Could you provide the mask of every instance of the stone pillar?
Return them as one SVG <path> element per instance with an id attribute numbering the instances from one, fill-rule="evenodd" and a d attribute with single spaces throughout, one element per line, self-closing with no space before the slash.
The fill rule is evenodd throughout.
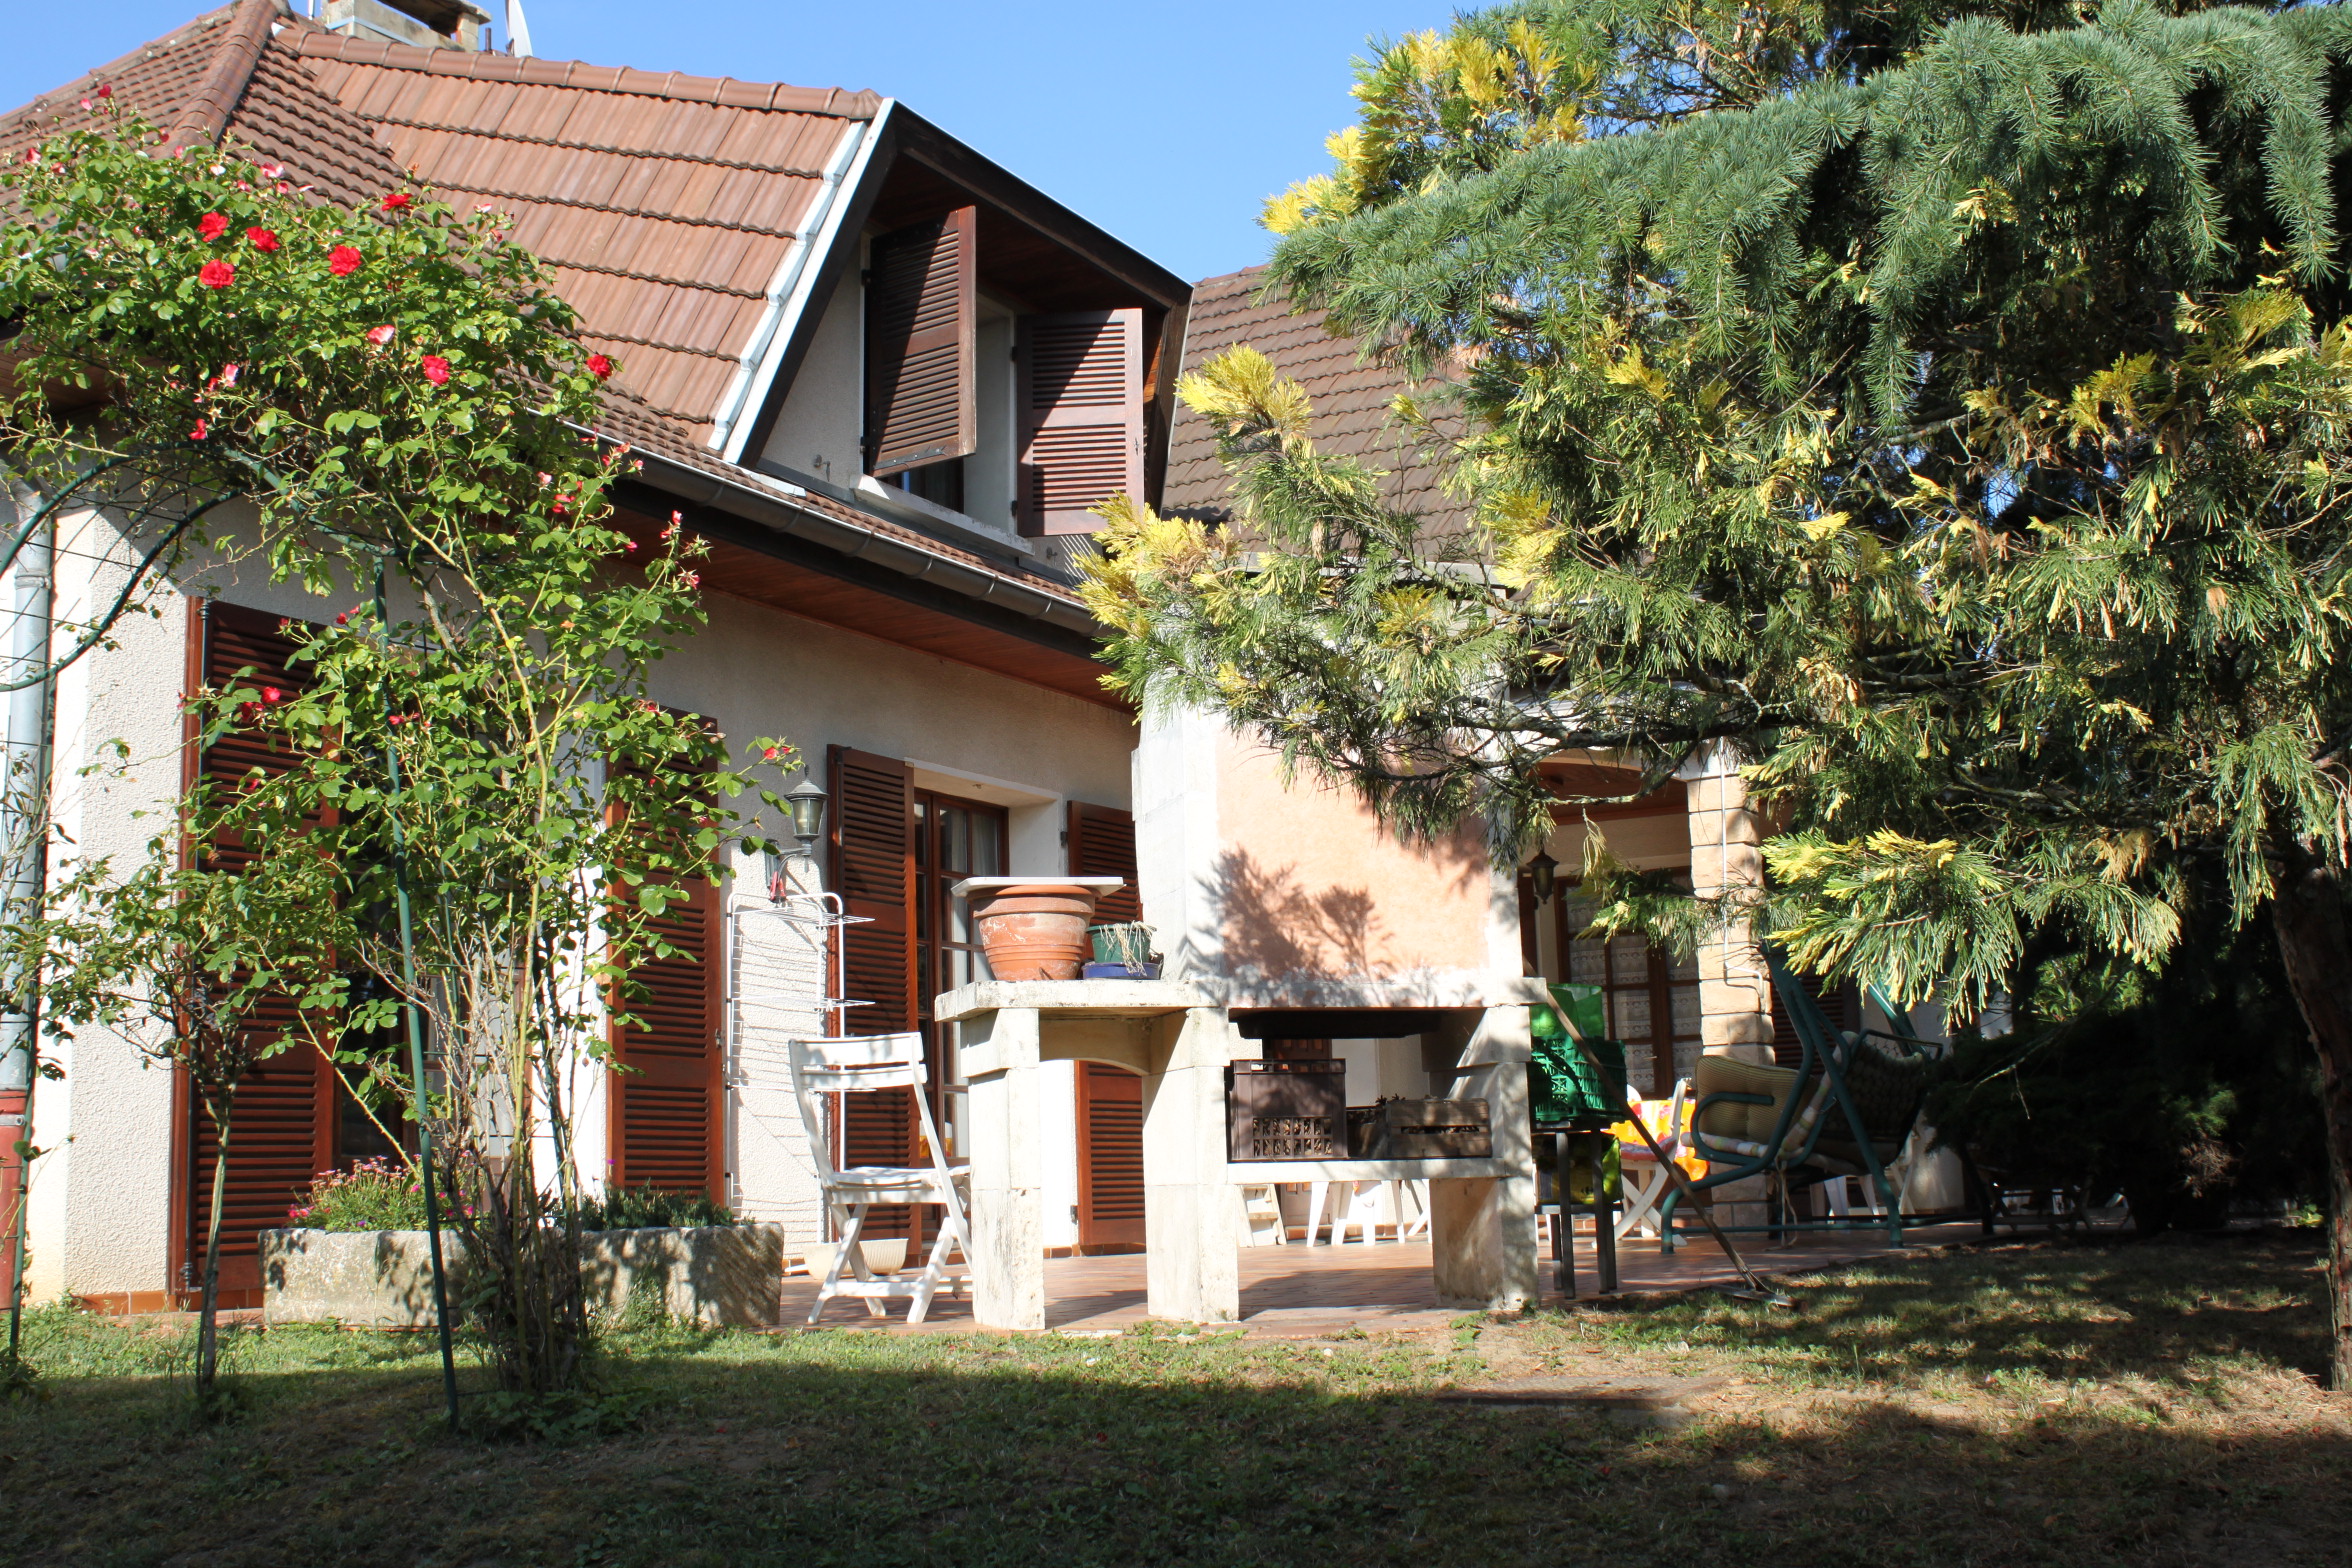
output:
<path id="1" fill-rule="evenodd" d="M 968 1110 L 971 1163 L 972 1277 L 975 1321 L 989 1328 L 1042 1330 L 1046 1325 L 1043 1225 L 1044 1171 L 1043 1141 L 1035 1135 L 1043 1117 L 1039 1014 L 1035 1009 L 1010 1008 L 976 1014 L 958 1024 L 963 1065 L 969 1088 Z"/>
<path id="2" fill-rule="evenodd" d="M 1430 1182 L 1433 1283 L 1442 1302 L 1505 1311 L 1519 1311 L 1537 1298 L 1536 1184 L 1527 1083 L 1530 1042 L 1527 1006 L 1491 1007 L 1448 1029 L 1436 1048 L 1451 1055 L 1452 1085 L 1441 1094 L 1488 1100 L 1496 1152 L 1520 1151 L 1521 1167 L 1496 1177 L 1434 1178 Z"/>
<path id="3" fill-rule="evenodd" d="M 1749 807 L 1736 756 L 1728 743 L 1719 742 L 1699 764 L 1700 771 L 1687 781 L 1693 888 L 1703 898 L 1736 889 L 1762 889 L 1763 877 L 1759 821 Z M 1761 952 L 1744 924 L 1700 944 L 1698 951 L 1703 1049 L 1769 1063 L 1773 1038 L 1771 988 Z"/>
<path id="4" fill-rule="evenodd" d="M 1257 1052 L 1244 1042 L 1222 1008 L 1193 1008 L 1184 1013 L 1173 1040 L 1152 1042 L 1152 1069 L 1144 1078 L 1143 1166 L 1145 1189 L 1147 1311 L 1154 1317 L 1190 1322 L 1232 1322 L 1240 1317 L 1238 1256 L 1242 1238 L 1242 1214 L 1235 1187 L 1228 1182 L 1224 1077 L 1227 1062 Z"/>

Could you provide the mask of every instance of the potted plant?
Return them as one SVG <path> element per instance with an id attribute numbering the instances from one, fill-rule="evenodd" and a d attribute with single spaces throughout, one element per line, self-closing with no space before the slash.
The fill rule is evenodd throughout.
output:
<path id="1" fill-rule="evenodd" d="M 1089 954 L 1088 928 L 1098 897 L 1125 884 L 1119 877 L 973 877 L 955 883 L 953 893 L 968 900 L 982 948 L 994 978 L 1001 981 L 1077 980 Z"/>

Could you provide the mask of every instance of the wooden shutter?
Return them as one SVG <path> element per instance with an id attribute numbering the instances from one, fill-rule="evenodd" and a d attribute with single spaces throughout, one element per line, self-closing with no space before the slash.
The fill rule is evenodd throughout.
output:
<path id="1" fill-rule="evenodd" d="M 1115 493 L 1142 494 L 1142 312 L 1132 309 L 1023 317 L 1019 322 L 1020 519 L 1022 531 L 1031 535 L 1093 532 L 1103 523 L 1090 509 Z"/>
<path id="2" fill-rule="evenodd" d="M 869 472 L 884 475 L 971 454 L 976 448 L 974 207 L 962 207 L 941 218 L 883 234 L 871 244 L 867 284 L 866 435 Z"/>
<path id="3" fill-rule="evenodd" d="M 620 1068 L 610 1075 L 609 1136 L 612 1180 L 620 1186 L 703 1193 L 716 1203 L 725 1201 L 723 1063 L 720 1039 L 723 941 L 719 891 L 706 878 L 688 880 L 689 900 L 668 906 L 648 927 L 678 951 L 670 957 L 648 955 L 631 966 L 636 993 L 625 1005 L 638 1024 L 612 1030 L 611 1041 Z"/>
<path id="4" fill-rule="evenodd" d="M 1102 1063 L 1078 1063 L 1079 1243 L 1084 1252 L 1141 1249 L 1145 1239 L 1141 1079 L 1137 1074 Z"/>
<path id="5" fill-rule="evenodd" d="M 867 923 L 840 927 L 846 996 L 872 1004 L 844 1010 L 844 1030 L 855 1035 L 889 1033 L 917 1029 L 914 794 L 910 770 L 902 761 L 835 745 L 829 749 L 832 807 L 833 890 L 841 896 L 846 914 L 865 917 Z M 913 1162 L 916 1122 L 913 1098 L 905 1088 L 842 1095 L 840 1142 L 842 1164 L 904 1166 Z M 908 1235 L 913 1210 L 895 1205 L 869 1212 L 866 1235 Z"/>
<path id="6" fill-rule="evenodd" d="M 335 1079 L 332 1068 L 307 1039 L 296 1037 L 246 1075 L 234 1107 L 221 1239 L 221 1305 L 231 1307 L 259 1306 L 258 1233 L 288 1225 L 288 1210 L 312 1177 L 334 1166 Z M 281 617 L 205 600 L 191 617 L 191 672 L 207 687 L 300 690 L 308 681 L 287 665 L 296 644 L 279 629 Z M 209 1119 L 183 1074 L 174 1094 L 180 1110 L 176 1240 L 175 1287 L 190 1291 L 199 1286 L 217 1147 Z M 289 766 L 285 754 L 266 735 L 233 729 L 197 754 L 191 744 L 190 783 L 200 776 L 218 788 L 232 788 L 255 768 L 274 776 Z M 292 1002 L 272 999 L 249 1014 L 248 1034 L 277 1039 L 300 1027 Z M 209 846 L 213 864 L 231 871 L 250 861 L 250 853 L 233 844 Z"/>
<path id="7" fill-rule="evenodd" d="M 1126 811 L 1074 801 L 1068 806 L 1068 851 L 1070 876 L 1118 876 L 1125 879 L 1124 887 L 1097 900 L 1097 918 L 1103 922 L 1136 921 L 1143 919 L 1137 877 L 1134 818 Z"/>
<path id="8" fill-rule="evenodd" d="M 1848 983 L 1826 988 L 1820 977 L 1800 973 L 1796 978 L 1802 991 L 1813 1000 L 1832 1027 L 1844 1032 L 1858 1028 L 1861 1012 L 1857 989 Z M 1802 1045 L 1793 1022 L 1780 1000 L 1777 985 L 1771 988 L 1771 1013 L 1774 1031 L 1773 1049 L 1775 1064 L 1793 1068 L 1802 1060 Z"/>
<path id="9" fill-rule="evenodd" d="M 716 1203 L 726 1199 L 723 1004 L 724 922 L 721 892 L 707 876 L 682 880 L 687 896 L 647 922 L 647 932 L 675 950 L 666 957 L 649 951 L 630 963 L 631 993 L 615 1001 L 638 1022 L 609 1030 L 617 1069 L 608 1074 L 608 1177 L 617 1186 L 703 1194 Z M 626 780 L 630 765 L 616 762 L 609 777 Z M 607 808 L 617 817 L 623 809 L 617 800 Z"/>

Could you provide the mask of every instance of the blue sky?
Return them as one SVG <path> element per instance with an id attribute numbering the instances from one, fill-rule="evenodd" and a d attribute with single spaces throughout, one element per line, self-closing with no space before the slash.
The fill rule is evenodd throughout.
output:
<path id="1" fill-rule="evenodd" d="M 1190 0 L 1178 6 L 1067 0 L 980 4 L 962 0 L 526 0 L 534 44 L 542 56 L 808 85 L 870 88 L 894 97 L 1189 280 L 1235 270 L 1263 259 L 1270 237 L 1253 222 L 1262 197 L 1324 167 L 1323 136 L 1350 121 L 1349 64 L 1369 36 L 1444 24 L 1455 7 L 1429 0 Z M 10 6 L 8 49 L 0 57 L 0 106 L 12 107 L 167 32 L 208 7 L 198 0 L 79 0 L 66 6 Z M 503 0 L 482 6 L 502 20 Z"/>

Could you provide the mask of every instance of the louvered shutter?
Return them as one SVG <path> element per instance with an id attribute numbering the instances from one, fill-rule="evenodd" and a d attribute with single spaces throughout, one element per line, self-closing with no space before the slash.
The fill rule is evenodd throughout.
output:
<path id="1" fill-rule="evenodd" d="M 288 1209 L 313 1176 L 333 1166 L 334 1084 L 332 1069 L 308 1040 L 297 1036 L 246 1075 L 234 1106 L 221 1238 L 221 1304 L 232 1307 L 259 1306 L 258 1234 L 288 1225 Z M 298 690 L 307 682 L 286 663 L 296 645 L 278 629 L 281 618 L 217 602 L 203 602 L 191 618 L 197 648 L 192 663 L 206 687 Z M 217 1150 L 210 1122 L 191 1086 L 182 1082 L 175 1097 L 186 1110 L 179 1175 L 184 1185 L 174 1204 L 181 1214 L 177 1286 L 190 1290 L 199 1283 Z M 255 768 L 275 776 L 289 761 L 269 736 L 233 729 L 195 756 L 194 772 L 218 788 L 232 788 Z M 270 1000 L 250 1012 L 248 1034 L 278 1039 L 299 1027 L 291 1001 Z M 252 856 L 234 844 L 210 845 L 212 864 L 235 871 Z"/>
<path id="2" fill-rule="evenodd" d="M 1798 974 L 1796 978 L 1802 991 L 1813 1000 L 1834 1030 L 1849 1031 L 1859 1027 L 1860 1011 L 1858 991 L 1851 984 L 1825 985 L 1821 978 L 1810 974 Z M 1771 988 L 1771 1015 L 1774 1031 L 1773 1052 L 1776 1065 L 1794 1068 L 1802 1059 L 1802 1043 L 1775 986 Z"/>
<path id="3" fill-rule="evenodd" d="M 1132 816 L 1124 810 L 1071 801 L 1068 808 L 1069 873 L 1074 876 L 1117 876 L 1126 880 L 1122 888 L 1097 900 L 1097 919 L 1106 922 L 1142 920 L 1142 912 L 1137 877 L 1135 830 Z"/>
<path id="4" fill-rule="evenodd" d="M 724 1060 L 720 1037 L 722 1022 L 723 924 L 720 892 L 707 877 L 689 877 L 682 882 L 688 896 L 649 921 L 647 930 L 675 951 L 666 956 L 649 951 L 630 965 L 631 993 L 622 1004 L 636 1023 L 612 1028 L 608 1037 L 619 1069 L 609 1074 L 608 1140 L 611 1180 L 620 1186 L 706 1194 L 713 1202 L 725 1202 Z M 626 779 L 626 767 L 616 764 L 616 776 Z"/>
<path id="5" fill-rule="evenodd" d="M 1030 535 L 1092 532 L 1103 525 L 1090 509 L 1116 492 L 1141 496 L 1143 443 L 1142 314 L 1139 308 L 1023 317 L 1019 323 L 1020 515 L 1022 531 Z"/>
<path id="6" fill-rule="evenodd" d="M 867 921 L 839 928 L 847 996 L 871 1004 L 845 1010 L 844 1031 L 857 1035 L 909 1031 L 918 1027 L 913 901 L 915 896 L 914 805 L 911 772 L 903 761 L 834 745 L 829 752 L 832 801 L 833 888 L 843 900 L 844 912 Z M 915 1107 L 909 1090 L 888 1089 L 842 1095 L 840 1133 L 843 1164 L 904 1166 L 913 1162 L 915 1134 Z M 870 1211 L 865 1233 L 877 1236 L 907 1235 L 913 1213 L 908 1207 L 896 1206 Z"/>
<path id="7" fill-rule="evenodd" d="M 612 1072 L 611 1177 L 620 1186 L 704 1193 L 715 1202 L 725 1201 L 722 1053 L 720 1044 L 722 935 L 718 892 L 707 879 L 690 879 L 688 901 L 668 906 L 649 929 L 678 951 L 672 956 L 646 956 L 631 967 L 636 992 L 626 1004 L 637 1024 L 614 1029 L 611 1042 L 622 1071 Z"/>
<path id="8" fill-rule="evenodd" d="M 1141 1077 L 1112 1065 L 1079 1063 L 1079 1237 L 1081 1249 L 1091 1252 L 1142 1247 L 1145 1237 Z"/>
<path id="9" fill-rule="evenodd" d="M 883 475 L 968 455 L 976 448 L 974 339 L 976 299 L 973 207 L 877 237 L 870 250 L 867 288 L 866 431 L 870 473 Z"/>

